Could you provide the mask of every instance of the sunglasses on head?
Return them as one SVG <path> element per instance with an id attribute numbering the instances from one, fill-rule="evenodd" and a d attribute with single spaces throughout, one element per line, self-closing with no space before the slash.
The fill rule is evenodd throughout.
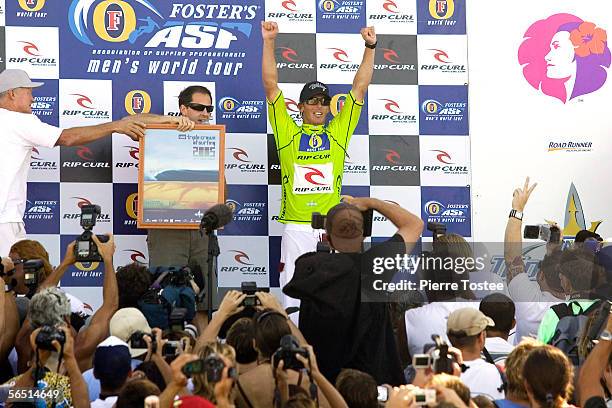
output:
<path id="1" fill-rule="evenodd" d="M 198 103 L 191 102 L 186 105 L 190 108 L 197 111 L 202 111 L 206 110 L 208 113 L 212 113 L 214 109 L 214 105 L 206 105 Z"/>
<path id="2" fill-rule="evenodd" d="M 312 97 L 308 99 L 304 102 L 308 105 L 316 105 L 320 103 L 321 105 L 325 106 L 329 106 L 331 101 L 331 99 L 326 97 Z"/>

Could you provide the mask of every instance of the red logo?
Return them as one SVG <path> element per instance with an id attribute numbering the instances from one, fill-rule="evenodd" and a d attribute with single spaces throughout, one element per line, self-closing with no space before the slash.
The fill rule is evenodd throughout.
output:
<path id="1" fill-rule="evenodd" d="M 24 41 L 18 41 L 21 43 L 25 44 L 23 48 L 23 51 L 27 54 L 33 56 L 40 56 L 39 50 L 37 46 L 34 44 L 30 42 Z"/>
<path id="2" fill-rule="evenodd" d="M 132 158 L 138 161 L 139 159 L 139 149 L 138 147 L 130 146 L 122 146 L 129 149 L 129 153 Z"/>
<path id="3" fill-rule="evenodd" d="M 35 146 L 34 148 L 33 146 L 32 151 L 31 159 L 38 160 L 44 160 L 41 158 L 37 156 L 41 153 L 39 151 Z"/>
<path id="4" fill-rule="evenodd" d="M 297 10 L 295 9 L 296 5 L 294 0 L 286 0 L 281 3 L 282 7 L 292 12 L 296 12 Z"/>
<path id="5" fill-rule="evenodd" d="M 454 164 L 453 162 L 449 161 L 445 161 L 445 159 L 452 160 L 451 156 L 446 152 L 441 150 L 430 150 L 433 152 L 437 152 L 440 153 L 436 156 L 437 160 L 445 164 Z"/>
<path id="6" fill-rule="evenodd" d="M 293 62 L 297 62 L 298 60 L 298 55 L 296 51 L 288 47 L 279 47 L 279 49 L 283 50 L 281 53 L 282 58 L 288 61 Z"/>
<path id="7" fill-rule="evenodd" d="M 80 94 L 70 94 L 73 96 L 77 96 L 77 104 L 84 108 L 89 109 L 95 109 L 89 104 L 93 104 L 90 98 L 84 95 Z"/>
<path id="8" fill-rule="evenodd" d="M 77 204 L 79 208 L 81 208 L 86 205 L 90 205 L 92 204 L 91 201 L 85 198 L 79 197 L 71 197 L 71 198 L 79 200 Z"/>
<path id="9" fill-rule="evenodd" d="M 387 11 L 393 13 L 398 13 L 397 6 L 395 2 L 391 0 L 386 0 L 384 4 L 383 3 L 383 8 Z"/>
<path id="10" fill-rule="evenodd" d="M 285 100 L 286 109 L 292 112 L 298 113 L 300 112 L 298 106 L 298 105 L 294 100 L 287 98 Z"/>
<path id="11" fill-rule="evenodd" d="M 94 159 L 93 154 L 93 152 L 88 147 L 84 146 L 81 146 L 77 149 L 76 153 L 80 158 L 87 161 L 91 161 Z"/>
<path id="12" fill-rule="evenodd" d="M 250 163 L 251 161 L 245 159 L 248 159 L 248 155 L 246 151 L 240 148 L 227 148 L 230 150 L 234 150 L 233 156 L 236 160 L 247 163 Z"/>
<path id="13" fill-rule="evenodd" d="M 302 167 L 312 171 L 305 174 L 305 178 L 309 183 L 317 185 L 326 185 L 322 183 L 313 180 L 313 177 L 317 176 L 324 180 L 325 178 L 324 174 L 319 170 L 315 168 L 304 166 Z"/>
<path id="14" fill-rule="evenodd" d="M 108 22 L 107 31 L 117 31 L 119 30 L 119 26 L 121 22 L 121 17 L 123 16 L 123 12 L 119 10 L 108 10 L 107 13 L 108 18 Z"/>
<path id="15" fill-rule="evenodd" d="M 348 55 L 344 50 L 337 48 L 328 48 L 329 50 L 333 50 L 337 51 L 333 53 L 333 57 L 337 60 L 341 62 L 346 62 L 344 63 L 350 62 L 348 59 Z M 347 59 L 342 59 L 345 58 Z"/>
<path id="16" fill-rule="evenodd" d="M 395 150 L 389 149 L 382 149 L 387 153 L 386 157 L 385 157 L 387 161 L 393 164 L 401 164 L 396 160 L 399 160 L 401 158 L 399 154 Z"/>
<path id="17" fill-rule="evenodd" d="M 401 113 L 399 110 L 400 108 L 398 103 L 392 100 L 388 99 L 381 99 L 379 100 L 387 102 L 385 105 L 385 109 L 393 113 Z"/>
<path id="18" fill-rule="evenodd" d="M 234 256 L 234 260 L 239 263 L 245 265 L 254 265 L 251 263 L 249 263 L 250 259 L 248 255 L 245 252 L 237 250 L 230 250 L 230 252 L 233 252 L 237 254 Z"/>
<path id="19" fill-rule="evenodd" d="M 399 58 L 399 57 L 396 51 L 395 50 L 383 48 L 384 52 L 383 57 L 384 59 L 391 63 L 396 63 L 400 62 L 396 59 Z"/>
<path id="20" fill-rule="evenodd" d="M 141 252 L 137 250 L 129 249 L 125 250 L 124 251 L 133 253 L 130 256 L 131 261 L 135 263 L 147 263 L 147 261 L 145 255 Z"/>
<path id="21" fill-rule="evenodd" d="M 449 57 L 447 53 L 445 51 L 437 49 L 430 49 L 430 51 L 435 51 L 434 57 L 437 61 L 447 64 L 451 62 L 447 60 Z"/>

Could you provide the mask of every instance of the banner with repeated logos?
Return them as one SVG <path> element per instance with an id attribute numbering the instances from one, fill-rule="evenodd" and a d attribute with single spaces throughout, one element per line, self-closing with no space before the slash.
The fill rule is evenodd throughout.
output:
<path id="1" fill-rule="evenodd" d="M 187 86 L 200 83 L 211 90 L 215 104 L 214 123 L 226 125 L 226 177 L 229 185 L 227 202 L 235 209 L 235 221 L 220 233 L 219 283 L 224 286 L 239 286 L 241 281 L 252 280 L 263 286 L 278 286 L 279 244 L 283 226 L 277 222 L 280 200 L 280 167 L 267 117 L 267 108 L 261 80 L 261 20 L 277 21 L 281 30 L 275 48 L 280 81 L 289 114 L 299 123 L 298 96 L 304 82 L 318 79 L 330 85 L 333 116 L 340 112 L 365 48 L 358 30 L 367 25 L 375 26 L 378 39 L 374 75 L 345 161 L 344 194 L 371 196 L 395 202 L 428 220 L 446 222 L 450 231 L 471 237 L 470 182 L 466 16 L 466 0 L 215 0 L 211 1 L 111 0 L 68 0 L 61 7 L 48 0 L 0 0 L 0 68 L 21 68 L 46 85 L 34 91 L 33 112 L 46 122 L 64 127 L 91 125 L 137 113 L 179 114 L 177 95 Z M 113 232 L 117 241 L 116 266 L 134 261 L 147 263 L 146 231 L 136 229 L 138 145 L 121 134 L 88 145 L 53 149 L 37 148 L 32 152 L 25 223 L 30 237 L 42 241 L 57 265 L 68 242 L 80 232 L 78 217 L 82 204 L 95 203 L 103 206 L 96 233 Z M 101 302 L 102 264 L 78 264 L 64 275 L 62 286 L 86 298 L 94 306 Z M 388 220 L 378 214 L 374 219 L 373 238 L 378 241 L 396 232 Z"/>

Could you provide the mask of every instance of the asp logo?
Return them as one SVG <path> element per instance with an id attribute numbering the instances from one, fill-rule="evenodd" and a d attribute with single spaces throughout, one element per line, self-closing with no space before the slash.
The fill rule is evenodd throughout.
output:
<path id="1" fill-rule="evenodd" d="M 266 204 L 265 202 L 246 202 L 242 204 L 235 200 L 229 199 L 226 201 L 226 205 L 231 208 L 234 216 L 234 221 L 260 221 L 262 220 Z"/>
<path id="2" fill-rule="evenodd" d="M 218 106 L 221 114 L 221 118 L 226 119 L 259 119 L 263 113 L 264 101 L 258 100 L 245 100 L 241 101 L 236 98 L 229 96 L 219 99 Z"/>
<path id="3" fill-rule="evenodd" d="M 319 0 L 318 6 L 319 10 L 323 13 L 344 14 L 344 15 L 359 14 L 361 9 L 363 6 L 363 1 L 330 0 Z"/>
<path id="4" fill-rule="evenodd" d="M 454 0 L 429 0 L 429 12 L 431 16 L 435 19 L 445 20 L 450 18 L 453 16 L 455 8 L 455 4 Z"/>
<path id="5" fill-rule="evenodd" d="M 93 46 L 92 38 L 111 43 L 125 43 L 134 44 L 143 36 L 148 37 L 145 48 L 156 48 L 160 47 L 171 48 L 206 49 L 211 48 L 228 49 L 234 41 L 238 40 L 237 33 L 249 39 L 252 29 L 252 24 L 241 21 L 254 19 L 258 5 L 244 6 L 231 5 L 231 11 L 215 5 L 172 4 L 171 21 L 167 21 L 149 0 L 132 0 L 139 6 L 138 13 L 127 0 L 73 0 L 68 13 L 70 28 L 76 39 L 85 44 Z M 220 23 L 201 21 L 186 24 L 178 19 L 187 18 L 233 19 L 237 22 Z"/>
<path id="6" fill-rule="evenodd" d="M 444 117 L 446 118 L 451 118 L 455 117 L 455 120 L 461 120 L 463 117 L 464 110 L 467 104 L 462 102 L 454 103 L 442 103 L 433 99 L 429 99 L 425 101 L 421 105 L 422 112 L 429 116 L 436 116 L 440 118 Z M 450 120 L 452 119 L 445 119 Z"/>
<path id="7" fill-rule="evenodd" d="M 468 206 L 467 204 L 450 204 L 446 206 L 438 201 L 433 200 L 427 202 L 424 206 L 425 213 L 431 217 L 439 217 L 443 219 L 446 217 L 450 217 L 454 219 L 454 221 L 448 219 L 440 222 L 457 222 L 457 220 L 465 220 Z"/>
<path id="8" fill-rule="evenodd" d="M 152 105 L 151 97 L 146 91 L 142 90 L 132 90 L 126 94 L 124 102 L 125 109 L 127 113 L 131 115 L 143 113 L 149 113 Z"/>
<path id="9" fill-rule="evenodd" d="M 28 12 L 36 12 L 41 10 L 45 5 L 46 0 L 18 0 L 18 3 L 21 9 Z"/>

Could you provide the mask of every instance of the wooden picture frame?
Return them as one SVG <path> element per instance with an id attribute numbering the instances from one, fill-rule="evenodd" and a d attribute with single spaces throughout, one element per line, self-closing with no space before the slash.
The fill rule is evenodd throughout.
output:
<path id="1" fill-rule="evenodd" d="M 198 229 L 203 215 L 211 206 L 223 202 L 225 184 L 224 177 L 225 125 L 198 125 L 190 132 L 179 132 L 174 125 L 152 125 L 147 127 L 145 137 L 140 140 L 138 183 L 138 205 L 137 224 L 138 228 L 164 229 Z"/>

